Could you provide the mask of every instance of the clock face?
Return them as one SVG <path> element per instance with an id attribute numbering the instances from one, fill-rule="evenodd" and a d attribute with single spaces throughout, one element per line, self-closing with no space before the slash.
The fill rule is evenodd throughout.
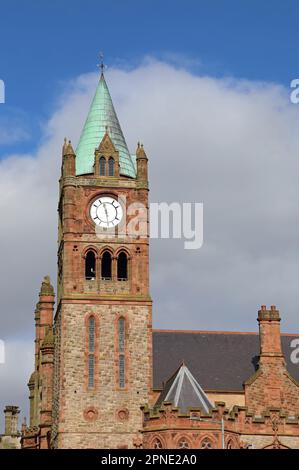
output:
<path id="1" fill-rule="evenodd" d="M 123 211 L 122 207 L 119 202 L 115 199 L 107 196 L 103 196 L 95 200 L 91 205 L 90 210 L 90 214 L 91 218 L 95 224 L 101 227 L 106 228 L 112 228 L 116 226 L 121 222 L 123 215 Z"/>

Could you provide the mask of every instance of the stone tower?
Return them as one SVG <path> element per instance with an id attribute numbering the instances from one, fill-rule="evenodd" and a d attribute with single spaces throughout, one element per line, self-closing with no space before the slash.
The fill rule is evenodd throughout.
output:
<path id="1" fill-rule="evenodd" d="M 152 384 L 152 333 L 151 300 L 149 292 L 149 241 L 146 230 L 148 226 L 148 192 L 147 159 L 143 146 L 138 144 L 135 156 L 130 155 L 109 92 L 105 79 L 102 72 L 76 152 L 69 141 L 63 144 L 59 207 L 57 311 L 54 321 L 55 344 L 53 420 L 51 440 L 51 448 L 132 448 L 139 438 L 139 432 L 142 428 L 142 415 L 140 407 L 148 403 Z"/>

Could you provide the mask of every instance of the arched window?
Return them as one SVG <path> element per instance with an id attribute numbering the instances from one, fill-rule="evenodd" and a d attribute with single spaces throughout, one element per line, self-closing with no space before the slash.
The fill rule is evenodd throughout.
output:
<path id="1" fill-rule="evenodd" d="M 94 378 L 95 356 L 95 320 L 94 316 L 90 316 L 88 322 L 88 387 L 93 389 L 94 385 Z"/>
<path id="2" fill-rule="evenodd" d="M 112 274 L 112 260 L 111 255 L 109 251 L 105 251 L 103 254 L 102 258 L 101 269 L 101 275 L 102 279 L 107 280 L 111 280 Z"/>
<path id="3" fill-rule="evenodd" d="M 183 438 L 180 439 L 178 444 L 178 448 L 188 448 L 190 447 L 189 443 L 187 439 L 183 437 Z"/>
<path id="4" fill-rule="evenodd" d="M 121 252 L 118 256 L 117 261 L 117 279 L 120 280 L 127 280 L 128 278 L 128 263 L 127 256 L 125 252 Z"/>
<path id="5" fill-rule="evenodd" d="M 111 157 L 110 156 L 108 163 L 108 172 L 109 176 L 114 176 L 114 163 L 115 163 L 113 158 Z"/>
<path id="6" fill-rule="evenodd" d="M 96 258 L 95 253 L 91 250 L 87 252 L 85 260 L 85 276 L 86 280 L 94 280 L 96 276 Z"/>
<path id="7" fill-rule="evenodd" d="M 106 174 L 106 161 L 105 157 L 101 157 L 99 161 L 99 170 L 100 176 L 105 176 Z"/>
<path id="8" fill-rule="evenodd" d="M 212 449 L 213 445 L 212 447 L 212 442 L 207 438 L 205 438 L 205 440 L 204 438 L 200 444 L 200 448 L 203 449 Z"/>
<path id="9" fill-rule="evenodd" d="M 233 449 L 234 448 L 233 441 L 230 439 L 227 443 L 227 449 Z"/>
<path id="10" fill-rule="evenodd" d="M 119 368 L 119 372 L 118 376 L 119 380 L 119 388 L 125 388 L 125 346 L 126 348 L 125 341 L 125 319 L 121 317 L 118 321 L 118 338 Z"/>
<path id="11" fill-rule="evenodd" d="M 161 440 L 157 438 L 155 438 L 153 442 L 152 448 L 157 449 L 162 449 L 163 447 Z"/>

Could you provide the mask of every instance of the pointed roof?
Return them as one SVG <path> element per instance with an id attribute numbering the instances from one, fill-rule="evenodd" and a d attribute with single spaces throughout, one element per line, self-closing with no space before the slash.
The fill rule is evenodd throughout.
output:
<path id="1" fill-rule="evenodd" d="M 94 152 L 101 142 L 107 130 L 112 141 L 119 153 L 120 167 L 120 174 L 135 178 L 136 174 L 135 167 L 120 126 L 106 82 L 103 73 L 102 73 L 92 102 L 89 111 L 76 151 L 76 174 L 79 175 L 93 173 L 94 157 Z"/>
<path id="2" fill-rule="evenodd" d="M 47 275 L 48 276 L 44 276 L 44 278 L 42 282 L 40 291 L 39 295 L 41 296 L 45 295 L 46 296 L 54 296 L 54 289 L 51 283 L 50 277 Z"/>
<path id="3" fill-rule="evenodd" d="M 117 150 L 114 145 L 107 131 L 106 131 L 102 140 L 101 141 L 100 145 L 98 146 L 98 150 L 101 152 L 106 152 L 108 148 L 108 151 L 113 153 L 114 152 Z"/>
<path id="4" fill-rule="evenodd" d="M 164 402 L 172 402 L 174 406 L 178 407 L 182 412 L 186 412 L 190 408 L 200 408 L 203 412 L 208 413 L 214 406 L 210 401 L 207 396 L 186 365 L 183 363 L 171 378 L 167 382 L 155 406 L 159 406 Z"/>

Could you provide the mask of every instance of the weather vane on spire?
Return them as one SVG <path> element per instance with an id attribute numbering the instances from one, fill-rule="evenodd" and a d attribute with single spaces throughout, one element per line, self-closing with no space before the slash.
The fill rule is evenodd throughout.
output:
<path id="1" fill-rule="evenodd" d="M 105 66 L 103 61 L 104 57 L 104 56 L 103 52 L 100 52 L 99 55 L 100 60 L 100 64 L 97 64 L 97 67 L 101 69 L 101 74 L 105 73 L 104 72 Z"/>

